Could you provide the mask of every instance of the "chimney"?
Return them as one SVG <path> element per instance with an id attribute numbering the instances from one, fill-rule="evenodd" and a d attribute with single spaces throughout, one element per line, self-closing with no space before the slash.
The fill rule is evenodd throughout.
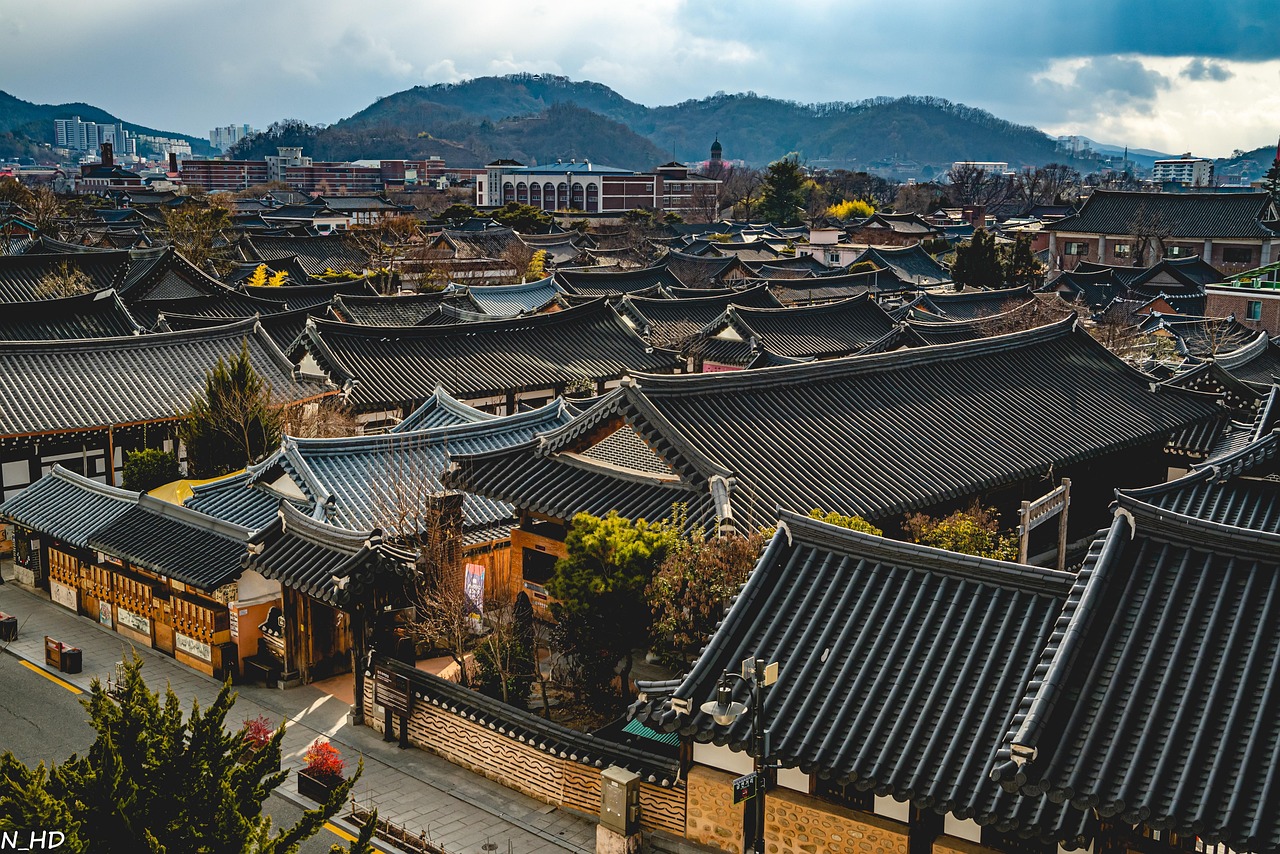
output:
<path id="1" fill-rule="evenodd" d="M 172 173 L 177 173 L 179 170 L 177 153 L 174 151 L 170 151 L 168 155 L 169 166 L 168 171 Z"/>
<path id="2" fill-rule="evenodd" d="M 110 167 L 114 165 L 113 152 L 113 147 L 111 142 L 103 142 L 100 147 L 100 154 L 101 164 L 106 167 Z"/>

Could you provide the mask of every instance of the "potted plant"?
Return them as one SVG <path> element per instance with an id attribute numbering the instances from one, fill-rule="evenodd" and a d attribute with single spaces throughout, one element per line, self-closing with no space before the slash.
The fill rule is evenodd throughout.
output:
<path id="1" fill-rule="evenodd" d="M 242 764 L 249 762 L 262 750 L 266 748 L 271 742 L 275 732 L 270 722 L 265 716 L 260 715 L 254 719 L 245 719 L 242 734 L 241 751 L 238 761 Z M 277 771 L 279 768 L 279 760 L 277 756 L 275 764 Z"/>
<path id="2" fill-rule="evenodd" d="M 345 765 L 339 750 L 326 740 L 316 739 L 303 756 L 307 766 L 298 772 L 298 788 L 299 794 L 322 803 L 327 801 L 333 789 L 344 781 L 343 773 Z"/>

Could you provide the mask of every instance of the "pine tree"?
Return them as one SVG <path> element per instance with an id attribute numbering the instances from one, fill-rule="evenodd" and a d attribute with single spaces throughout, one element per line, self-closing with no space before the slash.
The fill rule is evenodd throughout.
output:
<path id="1" fill-rule="evenodd" d="M 228 683 L 207 710 L 195 703 L 185 716 L 171 688 L 162 696 L 149 690 L 141 676 L 142 660 L 136 656 L 124 663 L 119 692 L 113 700 L 97 680 L 85 704 L 97 737 L 87 753 L 46 771 L 43 765 L 31 770 L 9 753 L 0 758 L 0 831 L 36 828 L 57 828 L 68 835 L 62 850 L 76 853 L 91 850 L 96 854 L 122 854 L 211 851 L 233 854 L 291 854 L 301 842 L 318 832 L 345 802 L 362 769 L 335 789 L 324 806 L 305 812 L 296 824 L 272 833 L 270 817 L 262 814 L 264 802 L 289 774 L 278 771 L 285 728 L 281 725 L 266 745 L 248 753 L 244 747 L 245 730 L 227 730 L 225 721 L 235 701 Z"/>
<path id="2" fill-rule="evenodd" d="M 246 340 L 238 354 L 227 361 L 220 358 L 213 370 L 207 374 L 204 394 L 194 401 L 181 427 L 181 434 L 187 448 L 189 475 L 195 477 L 211 477 L 234 471 L 261 457 L 279 442 L 283 413 L 272 401 L 271 390 L 252 366 Z"/>
<path id="3" fill-rule="evenodd" d="M 1018 234 L 1012 247 L 1006 246 L 1002 252 L 1003 281 L 1009 285 L 1022 286 L 1036 286 L 1042 281 L 1044 274 L 1044 267 L 1036 258 L 1031 245 L 1031 237 L 1027 234 Z"/>
<path id="4" fill-rule="evenodd" d="M 975 232 L 971 240 L 958 245 L 951 271 L 953 280 L 957 286 L 966 286 L 978 288 L 995 288 L 1003 285 L 1003 274 L 994 236 L 979 227 Z"/>
<path id="5" fill-rule="evenodd" d="M 1280 204 L 1280 157 L 1278 157 L 1265 175 L 1263 183 L 1263 189 L 1267 192 L 1274 203 Z"/>
<path id="6" fill-rule="evenodd" d="M 792 227 L 802 223 L 801 217 L 807 201 L 807 193 L 805 189 L 805 177 L 795 157 L 786 157 L 769 165 L 763 181 L 762 198 L 757 211 L 766 220 L 781 227 Z"/>

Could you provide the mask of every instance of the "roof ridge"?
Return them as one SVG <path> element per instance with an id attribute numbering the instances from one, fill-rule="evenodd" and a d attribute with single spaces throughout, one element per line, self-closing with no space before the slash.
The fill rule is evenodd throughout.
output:
<path id="1" fill-rule="evenodd" d="M 201 330 L 186 330 L 175 332 L 157 332 L 144 335 L 134 335 L 52 341 L 18 342 L 0 342 L 0 352 L 19 352 L 24 353 L 52 349 L 63 353 L 69 348 L 82 351 L 109 349 L 114 345 L 128 345 L 132 347 L 159 347 L 194 340 L 242 337 L 259 325 L 256 316 L 237 320 L 233 323 Z"/>
<path id="2" fill-rule="evenodd" d="M 214 533 L 232 539 L 246 539 L 251 532 L 249 528 L 198 511 L 184 505 L 171 502 L 144 493 L 139 496 L 137 505 L 140 509 L 158 515 L 164 516 Z"/>
<path id="3" fill-rule="evenodd" d="M 50 471 L 49 475 L 80 487 L 114 499 L 136 503 L 142 493 L 132 491 L 99 482 L 64 468 L 59 464 L 55 464 Z"/>
<path id="4" fill-rule="evenodd" d="M 317 333 L 330 334 L 354 338 L 436 338 L 459 334 L 476 334 L 481 331 L 496 334 L 532 328 L 549 327 L 611 315 L 622 322 L 604 297 L 599 297 L 552 313 L 499 318 L 482 323 L 464 325 L 460 333 L 458 325 L 396 326 L 381 326 L 350 323 L 318 317 L 310 318 L 309 323 Z M 629 325 L 625 327 L 628 331 L 635 334 Z"/>

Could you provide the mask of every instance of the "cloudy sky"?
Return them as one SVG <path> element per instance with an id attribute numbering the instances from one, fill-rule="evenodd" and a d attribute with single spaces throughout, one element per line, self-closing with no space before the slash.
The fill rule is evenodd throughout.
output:
<path id="1" fill-rule="evenodd" d="M 1078 133 L 1102 142 L 1213 156 L 1275 143 L 1280 131 L 1280 8 L 1279 0 L 990 0 L 961 4 L 953 0 L 792 2 L 647 0 L 486 1 L 482 3 L 218 0 L 214 3 L 146 0 L 70 1 L 55 12 L 41 4 L 8 4 L 0 10 L 0 89 L 41 104 L 86 101 L 133 122 L 204 137 L 212 126 L 248 122 L 259 128 L 284 117 L 326 124 L 350 115 L 381 96 L 416 85 L 521 71 L 550 72 L 605 83 L 633 101 L 659 106 L 724 91 L 745 91 L 806 102 L 915 94 L 945 97 L 1056 134 Z"/>

